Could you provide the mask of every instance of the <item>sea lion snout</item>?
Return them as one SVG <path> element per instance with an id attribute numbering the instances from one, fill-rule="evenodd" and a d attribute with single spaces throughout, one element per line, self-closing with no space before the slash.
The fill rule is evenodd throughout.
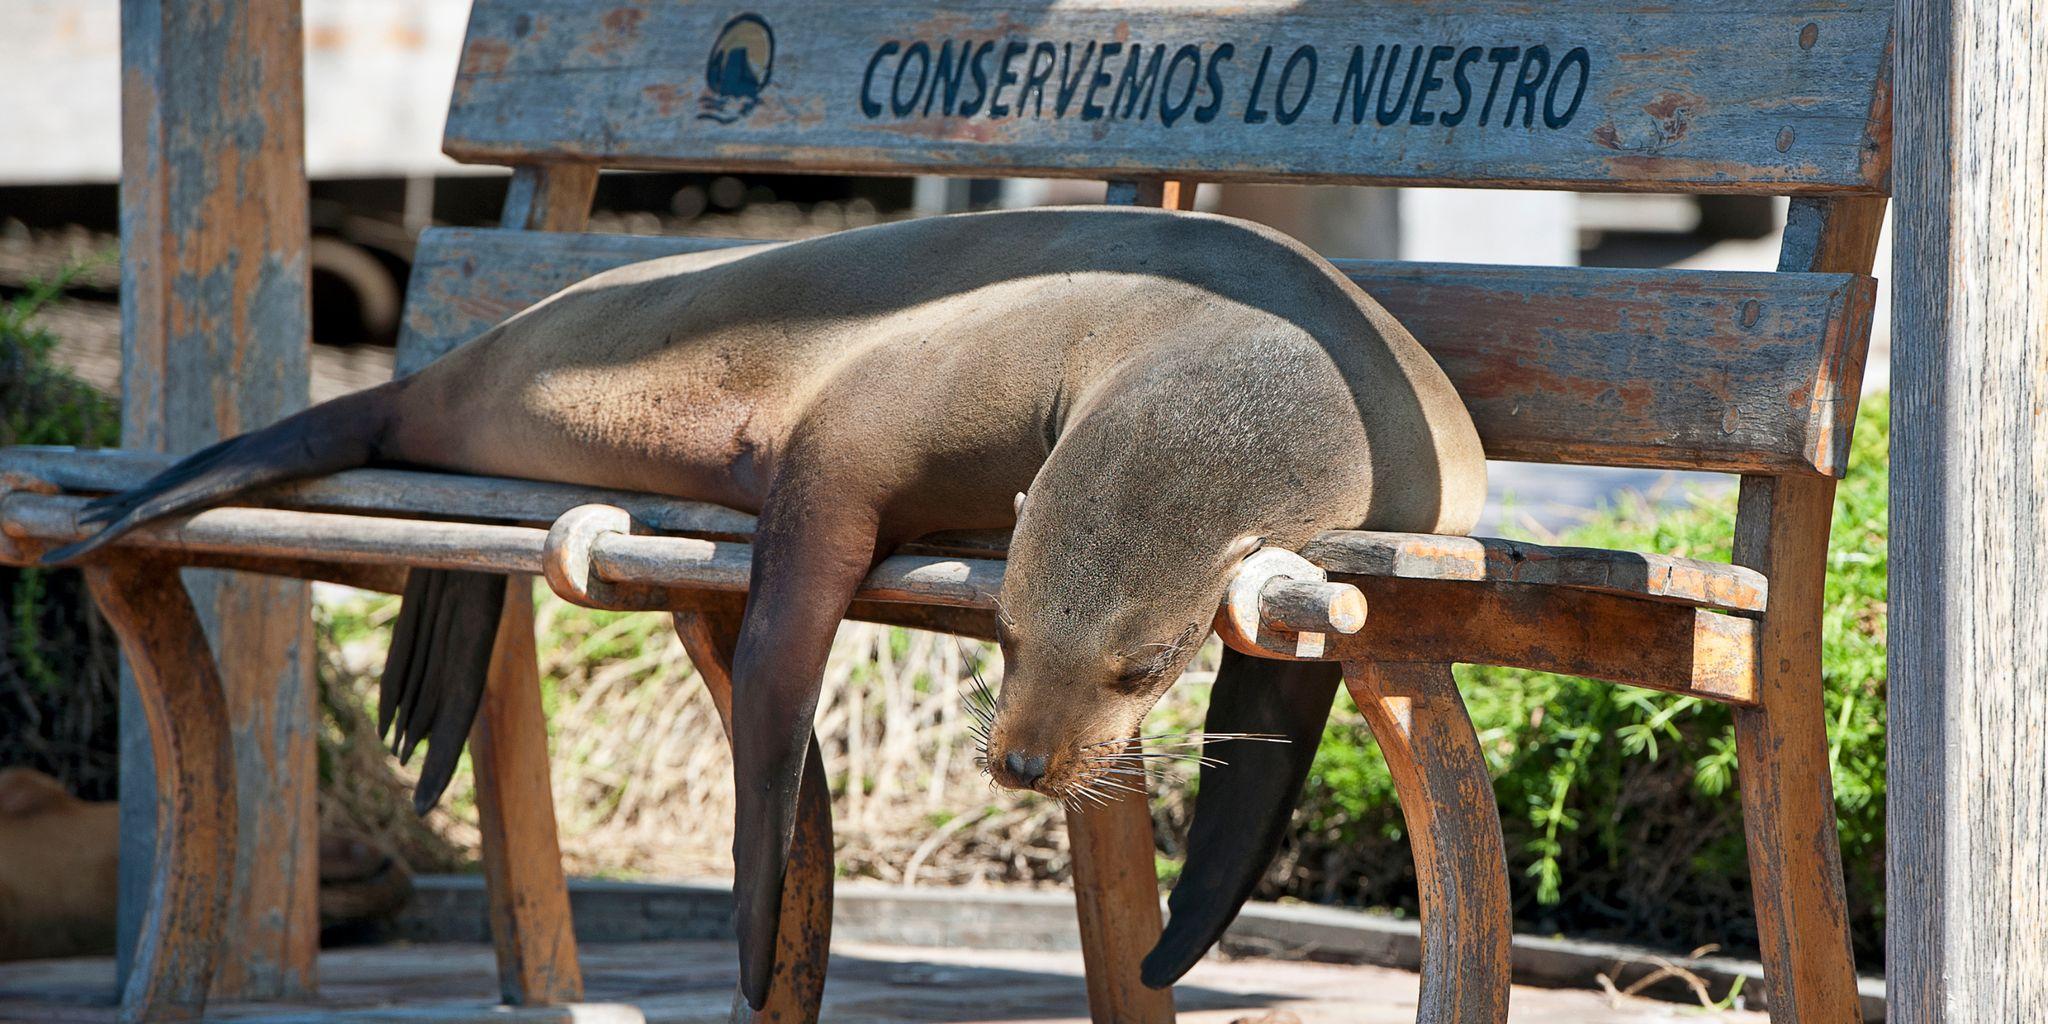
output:
<path id="1" fill-rule="evenodd" d="M 1043 754 L 1022 752 L 1013 750 L 1004 755 L 1001 762 L 1006 784 L 1014 788 L 1031 789 L 1044 780 L 1049 758 Z"/>

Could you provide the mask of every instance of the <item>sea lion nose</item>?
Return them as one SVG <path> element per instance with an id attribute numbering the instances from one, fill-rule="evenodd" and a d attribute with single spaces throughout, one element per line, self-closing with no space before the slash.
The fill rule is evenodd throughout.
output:
<path id="1" fill-rule="evenodd" d="M 1027 755 L 1013 750 L 1005 755 L 1003 763 L 1007 771 L 1020 786 L 1028 787 L 1034 786 L 1044 778 L 1048 759 L 1043 755 Z"/>

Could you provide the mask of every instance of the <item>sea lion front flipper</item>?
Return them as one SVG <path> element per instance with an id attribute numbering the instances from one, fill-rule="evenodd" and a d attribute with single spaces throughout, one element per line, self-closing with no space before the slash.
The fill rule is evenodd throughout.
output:
<path id="1" fill-rule="evenodd" d="M 1226 648 L 1212 692 L 1205 727 L 1207 732 L 1285 736 L 1286 743 L 1240 741 L 1212 749 L 1205 743 L 1203 754 L 1224 762 L 1202 768 L 1184 868 L 1169 897 L 1170 918 L 1157 944 L 1142 963 L 1142 981 L 1153 989 L 1173 985 L 1220 938 L 1264 874 L 1288 828 L 1303 784 L 1314 759 L 1342 674 L 1338 663 L 1294 662 L 1254 658 Z"/>
<path id="2" fill-rule="evenodd" d="M 733 662 L 733 747 L 736 797 L 735 894 L 743 998 L 757 1011 L 765 1005 L 773 975 L 784 877 L 797 814 L 798 797 L 829 647 L 857 588 L 870 569 L 876 547 L 876 513 L 870 508 L 850 506 L 847 495 L 778 482 L 759 515 L 748 599 Z"/>

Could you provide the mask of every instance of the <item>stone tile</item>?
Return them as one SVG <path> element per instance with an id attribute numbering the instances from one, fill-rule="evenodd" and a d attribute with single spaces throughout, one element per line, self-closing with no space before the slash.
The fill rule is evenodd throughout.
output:
<path id="1" fill-rule="evenodd" d="M 588 1003 L 571 1009 L 508 1010 L 495 1007 L 494 958 L 481 944 L 398 945 L 324 952 L 320 960 L 321 998 L 315 1003 L 218 1005 L 207 1019 L 238 1024 L 355 1024 L 359 1022 L 541 1024 L 717 1024 L 726 1020 L 737 969 L 730 943 L 702 942 L 587 944 L 582 951 Z M 834 948 L 823 1017 L 834 1024 L 1084 1024 L 1088 1021 L 1078 953 L 923 948 L 842 942 Z M 1175 992 L 1183 1024 L 1406 1024 L 1414 1019 L 1418 979 L 1415 974 L 1383 968 L 1248 959 L 1210 960 L 1199 965 Z M 114 1024 L 112 963 L 104 958 L 0 964 L 0 1023 Z M 1516 988 L 1511 1019 L 1518 1024 L 1632 1024 L 1684 1019 L 1722 1024 L 1762 1024 L 1763 1014 L 1737 1012 L 1704 1015 L 1698 1008 L 1587 992 Z"/>

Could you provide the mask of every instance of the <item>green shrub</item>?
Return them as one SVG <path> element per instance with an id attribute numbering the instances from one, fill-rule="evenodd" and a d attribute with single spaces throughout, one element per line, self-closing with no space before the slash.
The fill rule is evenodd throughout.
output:
<path id="1" fill-rule="evenodd" d="M 0 708 L 0 766 L 29 765 L 61 778 L 87 798 L 112 798 L 116 782 L 117 658 L 113 639 L 93 608 L 78 573 L 0 567 Z M 35 319 L 70 278 L 37 285 L 0 306 L 0 444 L 112 444 L 118 439 L 118 404 L 55 365 L 49 359 L 57 339 Z"/>
<path id="2" fill-rule="evenodd" d="M 1735 951 L 1754 951 L 1756 940 L 1741 819 L 1735 744 L 1729 710 L 1700 700 L 1539 673 L 1490 667 L 1459 667 L 1458 676 L 1492 769 L 1504 821 L 1519 929 L 1610 937 L 1686 949 L 1714 942 Z M 1865 963 L 1876 964 L 1882 943 L 1888 398 L 1877 394 L 1863 403 L 1850 473 L 1838 491 L 1828 565 L 1824 627 L 1826 697 L 1837 809 L 1856 946 Z M 1414 909 L 1414 883 L 1390 777 L 1358 714 L 1348 706 L 1330 724 L 1298 821 L 1298 834 L 1268 891 L 1320 901 Z M 1731 492 L 1674 511 L 1627 499 L 1565 536 L 1565 543 L 1726 559 L 1735 517 Z"/>

